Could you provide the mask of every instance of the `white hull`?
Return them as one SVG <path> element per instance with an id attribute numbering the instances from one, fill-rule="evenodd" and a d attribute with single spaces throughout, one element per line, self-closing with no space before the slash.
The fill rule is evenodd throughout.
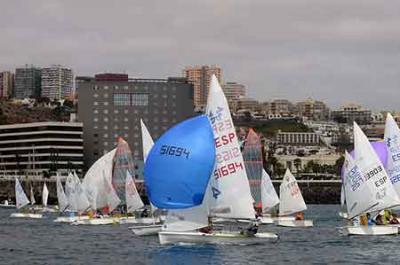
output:
<path id="1" fill-rule="evenodd" d="M 311 220 L 281 220 L 276 222 L 276 225 L 286 227 L 312 227 L 313 225 L 313 221 Z"/>
<path id="2" fill-rule="evenodd" d="M 118 219 L 117 218 L 109 217 L 106 217 L 102 218 L 92 218 L 84 220 L 78 220 L 73 222 L 72 225 L 107 225 L 116 224 L 118 223 Z"/>
<path id="3" fill-rule="evenodd" d="M 43 218 L 42 214 L 32 213 L 12 213 L 10 216 L 10 217 L 15 218 L 26 218 L 39 219 Z"/>
<path id="4" fill-rule="evenodd" d="M 347 212 L 339 212 L 338 215 L 343 218 L 346 219 L 350 219 L 347 217 L 349 217 Z"/>
<path id="5" fill-rule="evenodd" d="M 45 207 L 46 208 L 42 208 L 41 211 L 41 212 L 46 213 L 46 212 L 49 213 L 54 213 L 59 211 L 53 208 L 49 208 Z"/>
<path id="6" fill-rule="evenodd" d="M 145 226 L 137 226 L 129 227 L 129 228 L 133 233 L 134 234 L 138 236 L 145 236 L 156 235 L 160 232 L 161 232 L 162 225 L 149 225 Z"/>
<path id="7" fill-rule="evenodd" d="M 15 208 L 16 206 L 15 205 L 5 204 L 0 204 L 0 208 L 6 208 L 10 209 L 11 208 Z"/>
<path id="8" fill-rule="evenodd" d="M 256 220 L 258 220 L 259 224 L 272 224 L 274 223 L 274 219 L 271 217 L 260 217 Z"/>
<path id="9" fill-rule="evenodd" d="M 59 216 L 61 217 L 57 217 L 54 221 L 54 222 L 59 223 L 72 223 L 79 220 L 88 220 L 89 218 L 89 216 L 75 216 L 71 217 L 65 216 Z"/>
<path id="10" fill-rule="evenodd" d="M 394 235 L 398 234 L 398 229 L 400 229 L 396 226 L 386 225 L 375 225 L 371 226 L 348 226 L 339 228 L 341 233 L 345 235 L 365 235 L 369 236 L 384 235 Z"/>
<path id="11" fill-rule="evenodd" d="M 158 221 L 155 218 L 147 217 L 142 218 L 128 217 L 122 217 L 118 219 L 119 224 L 154 224 Z"/>
<path id="12" fill-rule="evenodd" d="M 280 216 L 278 217 L 272 217 L 272 218 L 274 222 L 285 221 L 294 221 L 295 219 L 295 217 L 293 216 Z"/>
<path id="13" fill-rule="evenodd" d="M 175 232 L 163 231 L 159 233 L 159 239 L 161 244 L 177 244 L 181 243 L 196 244 L 218 244 L 241 245 L 248 245 L 264 243 L 268 241 L 278 241 L 278 236 L 273 233 L 258 233 L 253 236 L 240 235 L 240 233 L 226 232 L 215 233 L 209 234 L 198 232 Z"/>

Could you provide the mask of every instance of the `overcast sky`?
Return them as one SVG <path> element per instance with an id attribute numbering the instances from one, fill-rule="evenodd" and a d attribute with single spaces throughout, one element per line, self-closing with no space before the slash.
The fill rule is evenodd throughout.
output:
<path id="1" fill-rule="evenodd" d="M 162 78 L 181 75 L 183 66 L 197 64 L 218 64 L 223 67 L 224 80 L 240 82 L 247 86 L 249 96 L 266 101 L 278 98 L 287 98 L 295 101 L 310 97 L 326 101 L 333 109 L 347 102 L 358 102 L 373 109 L 400 109 L 400 1 L 352 0 L 278 0 L 204 1 L 174 0 L 146 1 L 75 0 L 61 1 L 51 0 L 24 1 L 2 1 L 0 21 L 0 70 L 12 70 L 27 63 L 41 66 L 60 64 L 72 67 L 76 75 L 92 75 L 99 72 L 127 72 L 133 77 Z"/>

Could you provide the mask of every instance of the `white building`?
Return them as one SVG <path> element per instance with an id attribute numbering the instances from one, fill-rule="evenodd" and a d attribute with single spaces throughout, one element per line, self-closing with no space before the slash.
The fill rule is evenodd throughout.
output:
<path id="1" fill-rule="evenodd" d="M 55 99 L 59 100 L 60 99 L 70 98 L 72 94 L 73 90 L 73 74 L 71 69 L 67 68 L 57 65 L 53 65 L 53 66 L 42 69 L 41 82 L 41 97 L 46 97 L 50 99 Z"/>

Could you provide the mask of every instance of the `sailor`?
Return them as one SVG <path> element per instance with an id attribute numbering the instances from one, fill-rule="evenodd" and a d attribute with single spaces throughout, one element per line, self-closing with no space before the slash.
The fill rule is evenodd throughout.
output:
<path id="1" fill-rule="evenodd" d="M 366 213 L 368 214 L 366 215 L 368 220 L 368 226 L 375 225 L 376 224 L 375 220 L 371 217 L 370 213 Z"/>
<path id="2" fill-rule="evenodd" d="M 297 212 L 295 216 L 295 220 L 298 221 L 304 220 L 304 213 L 302 212 Z"/>
<path id="3" fill-rule="evenodd" d="M 248 236 L 252 236 L 256 234 L 258 231 L 258 223 L 256 222 L 252 222 L 254 223 L 251 223 L 249 227 L 246 228 L 248 229 L 243 229 L 240 233 L 240 234 Z"/>

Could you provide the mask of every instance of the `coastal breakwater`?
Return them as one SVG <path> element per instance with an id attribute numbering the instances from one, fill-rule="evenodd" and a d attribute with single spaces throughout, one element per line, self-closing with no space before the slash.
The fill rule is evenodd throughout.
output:
<path id="1" fill-rule="evenodd" d="M 304 198 L 307 204 L 335 204 L 340 203 L 340 196 L 341 184 L 340 180 L 297 180 Z M 49 204 L 57 204 L 56 182 L 54 179 L 46 180 L 20 180 L 22 185 L 29 199 L 29 194 L 30 186 L 32 185 L 35 198 L 39 205 L 41 202 L 41 196 L 44 182 L 47 186 L 49 191 Z M 15 200 L 15 181 L 12 179 L 0 179 L 0 201 L 7 199 Z M 137 183 L 137 188 L 144 201 L 147 202 L 143 183 Z M 281 180 L 273 180 L 274 186 L 279 195 L 279 187 Z"/>

